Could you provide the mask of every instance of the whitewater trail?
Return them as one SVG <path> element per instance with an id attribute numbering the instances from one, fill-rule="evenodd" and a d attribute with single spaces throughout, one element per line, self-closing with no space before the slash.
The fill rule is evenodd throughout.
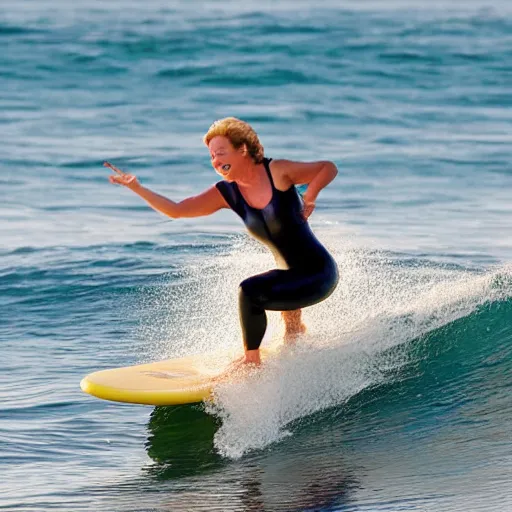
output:
<path id="1" fill-rule="evenodd" d="M 511 270 L 507 268 L 474 271 L 361 248 L 336 233 L 335 228 L 322 232 L 322 240 L 336 258 L 341 276 L 339 286 L 329 299 L 303 311 L 308 331 L 293 347 L 282 347 L 283 324 L 278 313 L 271 312 L 264 345 L 281 347 L 262 369 L 220 384 L 215 388 L 215 401 L 205 405 L 207 412 L 217 415 L 223 422 L 215 436 L 215 448 L 224 456 L 237 459 L 249 450 L 260 449 L 291 435 L 290 424 L 316 412 L 340 405 L 363 390 L 389 380 L 408 361 L 407 342 L 471 313 L 484 303 L 512 295 Z M 180 282 L 158 288 L 158 292 L 143 297 L 152 304 L 151 322 L 143 322 L 142 331 L 146 338 L 151 359 L 220 350 L 241 351 L 241 336 L 236 301 L 238 283 L 249 275 L 267 270 L 273 266 L 271 257 L 250 240 L 239 236 L 231 250 L 215 255 L 206 255 L 194 265 L 189 266 Z"/>

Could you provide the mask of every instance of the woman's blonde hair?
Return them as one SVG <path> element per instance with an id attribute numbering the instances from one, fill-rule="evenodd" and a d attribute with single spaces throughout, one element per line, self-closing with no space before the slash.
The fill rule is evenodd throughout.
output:
<path id="1" fill-rule="evenodd" d="M 208 146 L 210 142 L 214 137 L 219 136 L 227 137 L 235 149 L 238 149 L 245 144 L 250 155 L 255 163 L 262 163 L 264 156 L 264 150 L 254 129 L 247 123 L 239 119 L 232 117 L 228 117 L 223 119 L 218 120 L 213 123 L 206 134 L 203 139 L 204 143 Z"/>

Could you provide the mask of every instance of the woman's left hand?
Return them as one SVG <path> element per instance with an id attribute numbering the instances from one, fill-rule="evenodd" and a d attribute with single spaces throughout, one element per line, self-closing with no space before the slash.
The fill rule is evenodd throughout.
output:
<path id="1" fill-rule="evenodd" d="M 314 201 L 309 201 L 305 200 L 304 202 L 304 206 L 303 213 L 305 219 L 308 219 L 311 214 L 316 206 Z"/>

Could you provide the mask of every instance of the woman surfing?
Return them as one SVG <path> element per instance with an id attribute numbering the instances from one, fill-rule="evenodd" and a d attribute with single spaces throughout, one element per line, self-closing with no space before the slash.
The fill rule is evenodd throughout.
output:
<path id="1" fill-rule="evenodd" d="M 203 139 L 209 150 L 213 168 L 223 179 L 200 194 L 177 202 L 162 196 L 141 185 L 135 176 L 121 171 L 107 161 L 104 165 L 117 173 L 108 177 L 110 182 L 127 187 L 146 201 L 153 209 L 172 218 L 207 216 L 223 208 L 230 208 L 241 217 L 250 234 L 269 248 L 274 256 L 278 268 L 245 279 L 239 286 L 239 312 L 244 344 L 244 356 L 233 363 L 235 367 L 248 364 L 261 365 L 260 346 L 267 327 L 266 310 L 281 311 L 285 325 L 285 342 L 290 342 L 306 329 L 301 318 L 301 309 L 324 300 L 334 291 L 338 281 L 338 270 L 333 258 L 313 234 L 307 220 L 313 211 L 318 194 L 334 179 L 338 172 L 334 162 L 320 161 L 308 163 L 265 158 L 263 148 L 256 133 L 249 124 L 231 116 L 213 123 Z M 301 200 L 294 185 L 304 185 L 308 186 Z"/>

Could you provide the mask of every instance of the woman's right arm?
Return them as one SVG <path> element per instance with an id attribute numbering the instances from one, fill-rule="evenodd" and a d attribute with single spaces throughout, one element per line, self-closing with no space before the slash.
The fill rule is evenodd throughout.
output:
<path id="1" fill-rule="evenodd" d="M 198 195 L 187 198 L 179 202 L 173 201 L 142 186 L 134 175 L 123 173 L 113 166 L 106 163 L 105 166 L 113 169 L 118 174 L 109 176 L 109 182 L 125 186 L 134 192 L 146 201 L 152 208 L 161 213 L 172 218 L 196 217 L 209 215 L 223 208 L 230 208 L 215 185 Z"/>

